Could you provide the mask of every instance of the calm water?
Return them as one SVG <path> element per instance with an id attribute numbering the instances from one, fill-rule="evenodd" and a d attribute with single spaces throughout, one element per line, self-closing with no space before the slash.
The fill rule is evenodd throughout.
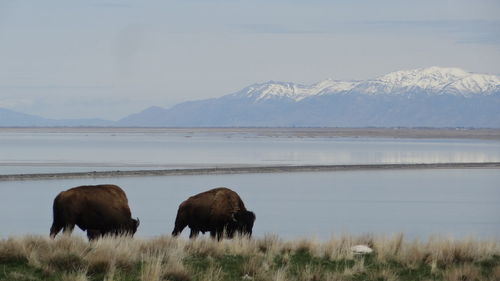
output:
<path id="1" fill-rule="evenodd" d="M 223 132 L 207 133 L 185 130 L 145 131 L 136 131 L 106 132 L 105 130 L 71 131 L 66 132 L 59 130 L 52 132 L 48 129 L 31 132 L 19 131 L 0 131 L 0 174 L 116 170 L 236 166 L 259 165 L 300 165 L 406 163 L 480 162 L 500 162 L 500 141 L 464 140 L 453 140 L 341 138 L 274 137 L 265 137 L 244 132 L 228 134 Z"/>
<path id="2" fill-rule="evenodd" d="M 0 237 L 28 233 L 47 234 L 52 220 L 51 207 L 53 199 L 60 191 L 83 184 L 113 183 L 122 186 L 128 194 L 133 215 L 141 218 L 140 236 L 152 236 L 171 233 L 178 204 L 190 196 L 213 187 L 226 186 L 240 193 L 248 208 L 258 214 L 254 234 L 276 233 L 288 238 L 315 236 L 322 239 L 345 232 L 360 234 L 369 232 L 387 234 L 403 232 L 412 237 L 427 237 L 433 233 L 461 237 L 469 235 L 484 237 L 500 237 L 500 169 L 439 170 L 404 170 L 266 174 L 158 177 L 0 182 Z M 32 131 L 18 131 L 0 130 L 0 174 L 170 168 L 270 165 L 414 163 L 472 162 L 500 162 L 500 141 L 455 140 L 283 137 L 263 137 L 253 133 L 235 133 L 174 130 L 155 131 L 139 130 L 109 132 L 105 130 L 69 131 L 44 129 Z"/>
<path id="3" fill-rule="evenodd" d="M 11 235 L 33 233 L 47 235 L 52 221 L 51 207 L 54 197 L 61 191 L 74 186 L 85 184 L 114 183 L 120 185 L 127 193 L 133 216 L 141 218 L 141 225 L 137 235 L 144 237 L 168 234 L 172 231 L 178 205 L 189 196 L 213 187 L 228 186 L 239 193 L 249 209 L 255 212 L 257 216 L 254 232 L 258 237 L 268 233 L 276 233 L 285 238 L 294 238 L 314 236 L 320 239 L 327 239 L 333 234 L 349 233 L 358 234 L 368 233 L 387 234 L 402 232 L 409 236 L 424 239 L 433 234 L 449 235 L 455 237 L 473 236 L 484 238 L 500 238 L 500 171 L 496 169 L 477 169 L 455 170 L 440 169 L 436 170 L 404 170 L 266 174 L 152 177 L 39 181 L 0 182 L 0 237 Z M 76 231 L 77 235 L 82 235 L 82 231 Z M 189 232 L 185 229 L 183 235 Z"/>

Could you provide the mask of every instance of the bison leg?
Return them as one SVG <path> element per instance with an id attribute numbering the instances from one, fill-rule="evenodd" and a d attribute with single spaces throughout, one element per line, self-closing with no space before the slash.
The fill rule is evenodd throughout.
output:
<path id="1" fill-rule="evenodd" d="M 235 230 L 230 228 L 227 228 L 225 232 L 228 238 L 230 238 L 230 239 L 234 238 L 235 232 Z"/>
<path id="2" fill-rule="evenodd" d="M 190 233 L 189 238 L 196 238 L 199 234 L 199 230 L 194 228 L 191 228 L 191 232 Z"/>
<path id="3" fill-rule="evenodd" d="M 224 236 L 225 232 L 225 228 L 223 227 L 217 227 L 215 230 L 215 235 L 211 235 L 213 239 L 214 238 L 218 238 L 217 239 L 219 242 Z"/>
<path id="4" fill-rule="evenodd" d="M 217 236 L 217 240 L 220 241 L 224 236 L 224 231 L 220 230 L 221 231 L 217 231 L 217 235 L 215 236 Z"/>
<path id="5" fill-rule="evenodd" d="M 102 234 L 100 230 L 94 229 L 87 229 L 87 236 L 90 242 L 91 241 L 95 239 L 97 239 L 102 236 Z"/>
<path id="6" fill-rule="evenodd" d="M 68 235 L 71 234 L 75 226 L 75 224 L 68 224 L 64 226 L 63 229 L 63 233 Z"/>

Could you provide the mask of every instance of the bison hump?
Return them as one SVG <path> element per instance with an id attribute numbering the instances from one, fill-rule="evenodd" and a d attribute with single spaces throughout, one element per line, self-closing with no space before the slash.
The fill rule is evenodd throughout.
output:
<path id="1" fill-rule="evenodd" d="M 214 215 L 231 215 L 237 212 L 241 209 L 241 200 L 235 192 L 228 189 L 221 189 L 215 193 L 213 201 L 211 208 L 211 213 Z"/>

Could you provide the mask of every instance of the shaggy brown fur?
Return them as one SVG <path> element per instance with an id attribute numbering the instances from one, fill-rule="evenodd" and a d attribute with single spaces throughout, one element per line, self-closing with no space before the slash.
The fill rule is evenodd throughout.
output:
<path id="1" fill-rule="evenodd" d="M 192 196 L 180 204 L 175 222 L 175 227 L 172 233 L 175 236 L 181 233 L 183 229 L 187 226 L 191 229 L 190 238 L 196 237 L 200 231 L 204 234 L 207 230 L 212 236 L 221 239 L 225 230 L 229 238 L 233 237 L 235 232 L 251 235 L 255 217 L 253 212 L 247 211 L 243 202 L 236 192 L 224 187 L 220 187 Z"/>
<path id="2" fill-rule="evenodd" d="M 66 232 L 71 233 L 75 225 L 87 232 L 89 240 L 94 239 L 106 234 L 128 234 L 133 235 L 136 231 L 139 224 L 139 220 L 132 220 L 127 198 L 123 190 L 119 187 L 115 185 L 96 185 L 94 186 L 81 186 L 72 188 L 58 194 L 53 203 L 53 223 L 50 231 L 50 235 L 53 239 L 62 228 Z"/>

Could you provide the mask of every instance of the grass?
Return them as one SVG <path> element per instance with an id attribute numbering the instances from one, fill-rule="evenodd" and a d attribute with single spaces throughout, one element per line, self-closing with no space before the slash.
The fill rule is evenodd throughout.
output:
<path id="1" fill-rule="evenodd" d="M 381 237 L 365 235 L 356 237 L 347 235 L 332 238 L 327 241 L 307 240 L 285 241 L 274 235 L 267 235 L 261 238 L 249 239 L 241 237 L 231 240 L 215 241 L 205 237 L 192 240 L 167 236 L 148 239 L 121 237 L 107 237 L 90 243 L 81 237 L 64 235 L 54 240 L 40 236 L 11 237 L 0 241 L 0 280 L 19 281 L 54 280 L 70 281 L 119 280 L 159 281 L 232 280 L 272 280 L 313 281 L 317 280 L 338 281 L 342 280 L 351 281 L 441 280 L 450 281 L 500 280 L 500 241 L 490 240 L 431 238 L 427 241 L 405 240 L 403 236 Z M 352 252 L 351 247 L 358 244 L 369 245 L 374 251 L 370 254 L 360 255 Z"/>

